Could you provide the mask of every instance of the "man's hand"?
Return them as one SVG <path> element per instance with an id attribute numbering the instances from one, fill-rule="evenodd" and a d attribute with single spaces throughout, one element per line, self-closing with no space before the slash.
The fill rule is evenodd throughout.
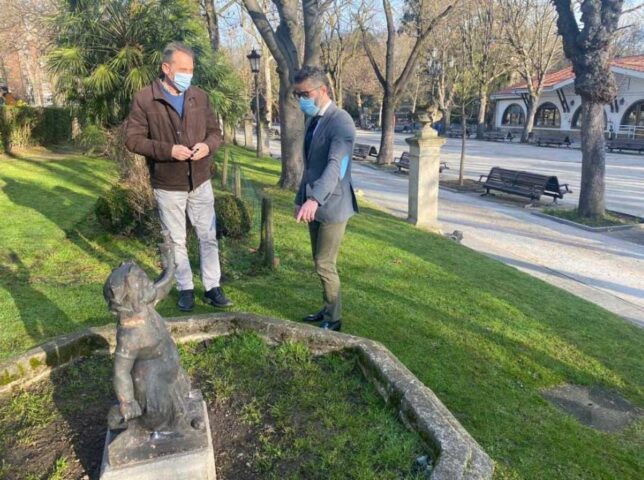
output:
<path id="1" fill-rule="evenodd" d="M 193 160 L 199 160 L 207 156 L 210 152 L 209 147 L 204 143 L 196 143 L 192 149 L 192 155 L 190 159 Z"/>
<path id="2" fill-rule="evenodd" d="M 185 161 L 189 159 L 193 153 L 191 149 L 183 145 L 174 145 L 172 148 L 172 157 L 177 160 L 181 161 Z"/>
<path id="3" fill-rule="evenodd" d="M 303 221 L 307 223 L 314 221 L 316 212 L 319 206 L 317 202 L 312 199 L 308 199 L 302 206 L 297 214 L 296 218 L 297 222 Z"/>

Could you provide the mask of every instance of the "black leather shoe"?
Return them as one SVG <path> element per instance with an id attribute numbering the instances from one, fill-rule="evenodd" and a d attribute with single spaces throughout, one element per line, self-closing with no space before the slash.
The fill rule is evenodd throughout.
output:
<path id="1" fill-rule="evenodd" d="M 192 311 L 195 303 L 194 298 L 194 292 L 191 288 L 190 290 L 185 290 L 179 291 L 179 298 L 177 302 L 177 306 L 180 311 L 187 312 Z"/>
<path id="2" fill-rule="evenodd" d="M 341 320 L 337 320 L 339 321 L 324 321 L 319 325 L 321 329 L 336 331 L 340 331 L 342 323 Z"/>
<path id="3" fill-rule="evenodd" d="M 215 287 L 205 292 L 204 297 L 204 301 L 209 304 L 215 307 L 222 308 L 232 307 L 234 304 L 225 295 L 221 287 Z"/>
<path id="4" fill-rule="evenodd" d="M 324 317 L 324 313 L 325 309 L 320 310 L 320 311 L 313 314 L 308 315 L 302 319 L 304 320 L 302 321 L 309 322 L 318 322 L 322 321 Z"/>

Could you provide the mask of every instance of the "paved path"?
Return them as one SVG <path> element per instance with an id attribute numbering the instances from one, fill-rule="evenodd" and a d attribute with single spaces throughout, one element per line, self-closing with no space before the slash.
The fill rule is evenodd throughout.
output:
<path id="1" fill-rule="evenodd" d="M 439 203 L 439 220 L 444 233 L 460 229 L 464 234 L 463 244 L 599 305 L 644 328 L 644 229 L 630 234 L 641 239 L 640 244 L 624 241 L 606 234 L 591 233 L 532 215 L 529 210 L 472 194 L 454 193 L 441 189 Z M 475 179 L 495 164 L 518 167 L 557 174 L 577 191 L 580 166 L 580 152 L 573 150 L 555 149 L 472 141 L 468 146 L 470 153 L 466 175 Z M 407 214 L 408 177 L 354 162 L 353 173 L 354 183 L 366 199 L 395 215 L 405 218 Z M 644 157 L 610 154 L 607 181 L 609 187 L 621 190 L 608 196 L 610 208 L 644 216 Z M 443 156 L 455 171 L 460 150 L 458 142 L 450 139 L 443 149 Z M 378 145 L 378 136 L 370 132 L 360 132 L 358 141 Z M 405 149 L 404 135 L 396 135 L 397 155 Z M 271 152 L 275 157 L 280 155 L 279 142 L 272 141 Z"/>
<path id="2" fill-rule="evenodd" d="M 486 254 L 597 304 L 639 325 L 644 327 L 644 246 L 614 238 L 604 234 L 591 233 L 532 215 L 529 210 L 472 194 L 455 193 L 441 189 L 439 199 L 439 221 L 444 232 L 463 231 L 463 245 Z M 363 194 L 365 198 L 397 216 L 407 217 L 408 176 L 386 172 L 361 164 L 354 163 L 353 172 L 354 184 Z"/>
<path id="3" fill-rule="evenodd" d="M 565 196 L 564 204 L 575 206 L 578 200 L 581 172 L 581 153 L 579 149 L 539 147 L 514 143 L 510 144 L 472 140 L 467 140 L 466 147 L 465 177 L 477 180 L 481 174 L 487 174 L 492 166 L 498 166 L 513 169 L 527 170 L 538 173 L 557 175 L 561 183 L 569 183 L 573 193 Z M 644 155 L 607 153 L 606 183 L 607 187 L 606 204 L 609 209 L 644 217 Z M 456 175 L 460 159 L 461 139 L 448 139 L 441 152 L 441 160 L 447 161 L 451 169 L 445 172 L 447 176 Z M 358 130 L 357 142 L 371 144 L 379 148 L 380 133 Z M 404 140 L 410 134 L 395 134 L 395 155 L 398 156 L 409 148 Z"/>

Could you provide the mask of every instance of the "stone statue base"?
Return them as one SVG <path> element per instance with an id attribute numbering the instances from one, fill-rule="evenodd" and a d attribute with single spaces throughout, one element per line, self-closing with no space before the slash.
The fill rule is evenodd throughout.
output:
<path id="1" fill-rule="evenodd" d="M 189 410 L 204 419 L 201 428 L 190 428 L 180 432 L 156 433 L 151 434 L 143 429 L 132 425 L 123 431 L 115 431 L 108 428 L 102 460 L 100 480 L 216 480 L 214 453 L 206 406 L 199 391 L 192 391 Z"/>

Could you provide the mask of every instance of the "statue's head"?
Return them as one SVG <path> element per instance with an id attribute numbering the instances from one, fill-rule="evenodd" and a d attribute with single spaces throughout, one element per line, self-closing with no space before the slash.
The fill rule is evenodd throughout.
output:
<path id="1" fill-rule="evenodd" d="M 103 287 L 103 293 L 108 305 L 109 310 L 115 315 L 127 317 L 133 315 L 142 310 L 144 306 L 154 301 L 156 296 L 156 290 L 145 272 L 134 261 L 129 261 L 122 264 L 111 272 Z"/>

